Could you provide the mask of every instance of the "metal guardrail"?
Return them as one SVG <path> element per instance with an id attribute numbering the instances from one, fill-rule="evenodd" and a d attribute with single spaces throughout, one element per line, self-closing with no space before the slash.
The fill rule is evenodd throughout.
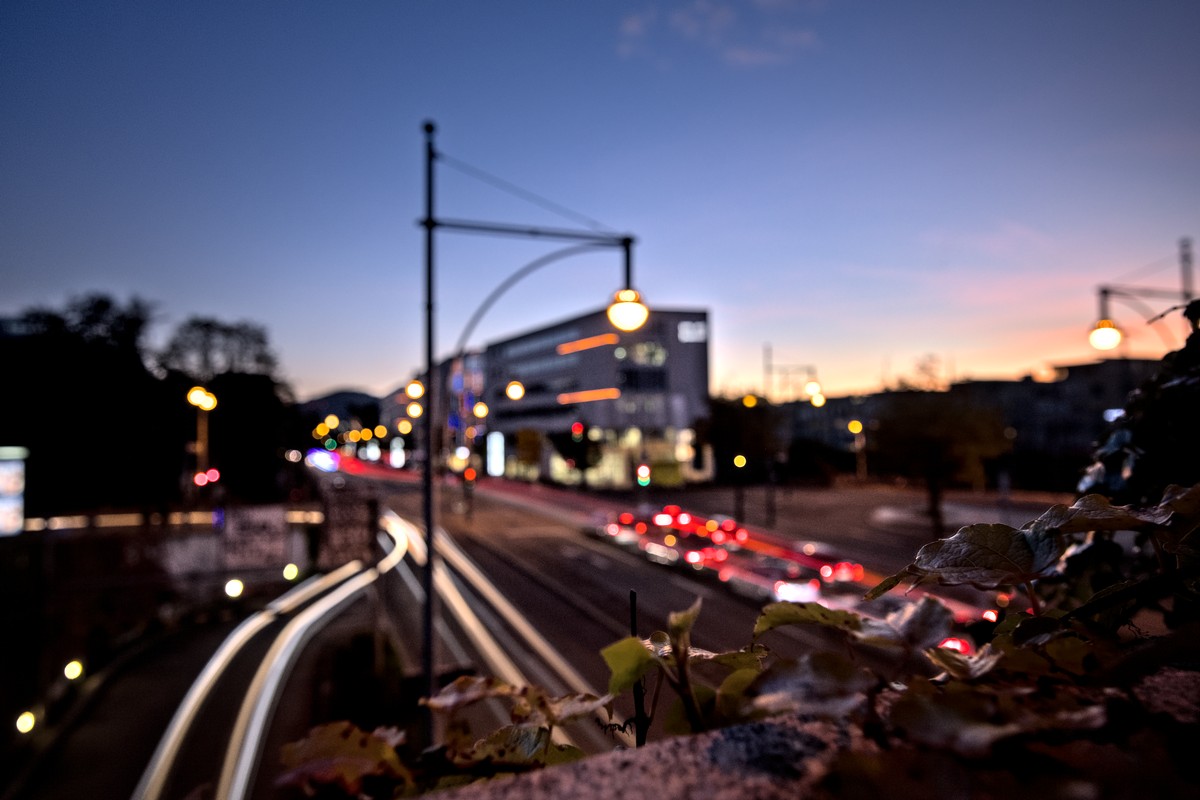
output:
<path id="1" fill-rule="evenodd" d="M 237 654 L 270 624 L 296 612 L 273 641 L 244 694 L 224 754 L 215 796 L 221 800 L 246 800 L 253 791 L 268 727 L 285 683 L 305 647 L 322 628 L 382 577 L 392 586 L 410 593 L 416 586 L 404 563 L 407 556 L 420 568 L 425 564 L 424 540 L 416 526 L 386 509 L 377 521 L 392 545 L 374 566 L 366 567 L 356 561 L 324 576 L 306 581 L 239 625 L 207 663 L 173 717 L 133 794 L 133 800 L 161 800 L 189 729 L 196 723 L 199 710 Z M 559 655 L 530 622 L 510 603 L 444 531 L 438 531 L 440 560 L 435 564 L 435 587 L 448 616 L 452 616 L 489 673 L 517 685 L 530 684 L 527 673 L 510 653 L 513 644 L 503 645 L 473 606 L 464 589 L 484 601 L 568 691 L 592 692 L 585 679 Z M 560 730 L 555 739 L 570 741 Z"/>
<path id="2" fill-rule="evenodd" d="M 259 633 L 280 615 L 289 613 L 299 606 L 335 586 L 361 570 L 361 562 L 352 562 L 333 572 L 305 581 L 242 622 L 224 641 L 205 666 L 193 684 L 168 725 L 133 794 L 134 800 L 159 800 L 186 734 L 193 724 L 201 706 L 210 695 L 217 681 L 241 649 Z"/>

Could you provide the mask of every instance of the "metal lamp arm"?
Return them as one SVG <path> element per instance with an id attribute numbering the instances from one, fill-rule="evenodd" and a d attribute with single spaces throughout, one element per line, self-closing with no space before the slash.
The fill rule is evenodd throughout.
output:
<path id="1" fill-rule="evenodd" d="M 544 266 L 559 260 L 579 253 L 611 246 L 604 243 L 597 242 L 566 247 L 550 253 L 531 262 L 508 277 L 492 291 L 470 318 L 454 350 L 455 357 L 460 357 L 465 350 L 466 345 L 477 324 L 494 303 L 510 288 L 528 275 Z"/>

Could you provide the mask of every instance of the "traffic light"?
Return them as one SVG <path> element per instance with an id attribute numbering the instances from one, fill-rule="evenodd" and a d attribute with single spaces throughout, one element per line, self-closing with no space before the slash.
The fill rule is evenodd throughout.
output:
<path id="1" fill-rule="evenodd" d="M 650 485 L 651 470 L 648 464 L 642 463 L 644 464 L 639 464 L 636 470 L 636 476 L 638 485 L 642 487 L 646 487 Z"/>
<path id="2" fill-rule="evenodd" d="M 572 440 L 577 443 L 582 441 L 584 433 L 584 426 L 582 422 L 575 421 L 571 426 L 571 430 Z"/>
<path id="3" fill-rule="evenodd" d="M 463 476 L 464 480 L 468 483 L 473 483 L 477 477 L 477 473 L 475 469 L 471 467 L 467 467 L 463 472 Z"/>

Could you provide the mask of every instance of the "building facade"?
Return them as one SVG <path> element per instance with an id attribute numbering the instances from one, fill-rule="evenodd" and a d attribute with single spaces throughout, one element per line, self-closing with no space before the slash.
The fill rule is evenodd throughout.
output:
<path id="1" fill-rule="evenodd" d="M 698 446 L 697 431 L 709 417 L 709 324 L 706 310 L 653 310 L 643 328 L 631 333 L 617 332 L 600 310 L 488 345 L 483 354 L 482 396 L 487 405 L 485 449 L 488 473 L 617 488 L 634 484 L 637 466 L 648 465 L 654 484 L 674 485 L 707 479 L 712 474 L 703 448 Z M 523 394 L 515 400 L 506 390 L 515 381 L 523 387 Z"/>

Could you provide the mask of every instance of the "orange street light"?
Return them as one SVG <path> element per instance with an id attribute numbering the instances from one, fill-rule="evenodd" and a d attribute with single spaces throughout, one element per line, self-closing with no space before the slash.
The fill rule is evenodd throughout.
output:
<path id="1" fill-rule="evenodd" d="M 1147 323 L 1151 324 L 1160 320 L 1166 312 L 1156 314 L 1139 302 L 1138 298 L 1182 299 L 1182 306 L 1187 306 L 1194 298 L 1192 279 L 1193 260 L 1190 238 L 1182 238 L 1179 243 L 1180 291 L 1154 288 L 1104 285 L 1098 287 L 1099 311 L 1098 319 L 1088 336 L 1089 344 L 1097 350 L 1106 351 L 1115 349 L 1123 340 L 1123 333 L 1110 314 L 1109 297 L 1117 297 L 1138 308 L 1146 317 Z M 1164 344 L 1170 347 L 1170 343 L 1163 336 Z M 1167 311 L 1181 307 L 1174 306 Z"/>
<path id="2" fill-rule="evenodd" d="M 616 292 L 614 296 L 614 302 L 607 308 L 607 315 L 612 325 L 623 332 L 632 332 L 642 327 L 648 319 L 649 310 L 641 301 L 640 293 L 630 287 Z"/>

